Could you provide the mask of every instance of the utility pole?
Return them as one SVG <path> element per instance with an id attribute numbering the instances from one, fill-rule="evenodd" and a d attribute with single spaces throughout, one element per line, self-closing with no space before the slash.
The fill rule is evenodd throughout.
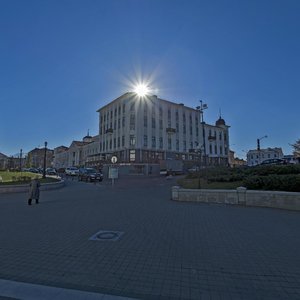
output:
<path id="1" fill-rule="evenodd" d="M 44 163 L 43 174 L 43 178 L 47 177 L 46 176 L 46 156 L 47 146 L 47 142 L 45 142 L 44 145 L 44 161 L 43 165 Z"/>

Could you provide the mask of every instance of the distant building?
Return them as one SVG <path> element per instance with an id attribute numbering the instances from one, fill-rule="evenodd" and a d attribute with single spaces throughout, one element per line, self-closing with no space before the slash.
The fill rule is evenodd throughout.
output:
<path id="1" fill-rule="evenodd" d="M 0 154 L 0 170 L 4 170 L 8 168 L 8 166 L 9 158 L 5 155 L 1 153 Z"/>
<path id="2" fill-rule="evenodd" d="M 293 155 L 284 155 L 283 159 L 288 163 L 291 164 L 299 164 L 300 162 L 300 157 L 296 157 Z"/>
<path id="3" fill-rule="evenodd" d="M 243 159 L 238 158 L 234 156 L 235 152 L 231 150 L 229 152 L 229 163 L 230 167 L 238 167 L 247 165 L 247 162 Z"/>
<path id="4" fill-rule="evenodd" d="M 253 166 L 261 164 L 264 160 L 271 159 L 283 159 L 284 155 L 283 154 L 282 148 L 276 148 L 259 149 L 253 150 L 249 150 L 247 154 L 247 165 L 249 166 Z"/>
<path id="5" fill-rule="evenodd" d="M 191 161 L 199 161 L 199 157 L 206 165 L 228 165 L 229 145 L 229 127 L 221 117 L 216 121 L 215 125 L 206 124 L 203 120 L 203 110 L 187 107 L 183 104 L 179 104 L 158 98 L 156 95 L 151 96 L 139 97 L 134 93 L 126 93 L 98 110 L 99 116 L 99 152 L 98 157 L 103 161 L 108 161 L 112 155 L 116 155 L 120 163 L 158 163 L 162 161 L 174 160 Z"/>
<path id="6" fill-rule="evenodd" d="M 43 148 L 35 148 L 27 153 L 26 164 L 27 167 L 39 168 L 43 168 L 44 167 L 44 163 L 45 149 Z M 46 168 L 54 166 L 53 165 L 53 155 L 54 151 L 52 150 L 47 148 L 46 151 Z"/>
<path id="7" fill-rule="evenodd" d="M 69 167 L 72 166 L 81 167 L 93 165 L 94 166 L 98 164 L 99 156 L 99 134 L 93 137 L 88 134 L 88 135 L 84 137 L 82 141 L 72 141 L 70 147 L 62 146 L 58 147 L 54 149 L 54 160 L 53 165 L 56 169 Z"/>

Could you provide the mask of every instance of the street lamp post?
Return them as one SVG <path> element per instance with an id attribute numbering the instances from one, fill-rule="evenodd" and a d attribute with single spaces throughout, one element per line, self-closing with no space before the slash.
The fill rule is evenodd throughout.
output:
<path id="1" fill-rule="evenodd" d="M 43 178 L 47 177 L 46 176 L 46 156 L 47 146 L 47 142 L 45 142 L 44 145 L 44 162 L 43 166 L 44 164 L 43 169 Z"/>
<path id="2" fill-rule="evenodd" d="M 201 101 L 200 99 L 200 106 L 197 106 L 196 108 L 200 113 L 200 121 L 202 125 L 202 137 L 203 141 L 202 145 L 204 152 L 203 150 L 204 162 L 205 167 L 206 165 L 206 151 L 205 134 L 205 129 L 204 125 L 205 125 L 203 114 L 204 110 L 208 108 L 207 104 L 203 103 L 202 99 Z"/>
<path id="3" fill-rule="evenodd" d="M 262 137 L 257 139 L 257 144 L 258 158 L 258 164 L 262 163 L 261 162 L 261 158 L 260 155 L 261 157 L 260 152 L 260 140 L 264 138 L 265 138 L 269 137 L 266 135 Z"/>
<path id="4" fill-rule="evenodd" d="M 20 172 L 22 172 L 22 149 L 20 149 Z"/>

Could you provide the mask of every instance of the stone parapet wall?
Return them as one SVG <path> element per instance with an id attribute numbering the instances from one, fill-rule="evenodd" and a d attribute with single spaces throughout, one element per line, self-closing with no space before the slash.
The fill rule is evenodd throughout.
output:
<path id="1" fill-rule="evenodd" d="M 200 189 L 184 189 L 177 186 L 172 186 L 172 200 L 179 201 L 205 202 L 208 203 L 219 203 L 240 205 L 251 206 L 255 206 L 277 208 L 293 210 L 300 210 L 300 193 L 287 192 L 267 191 L 262 191 L 248 190 L 244 187 L 240 187 L 235 190 L 222 190 Z"/>
<path id="2" fill-rule="evenodd" d="M 9 193 L 29 192 L 29 184 L 24 184 L 26 185 L 6 185 L 0 186 L 0 194 Z M 65 186 L 65 182 L 66 181 L 62 180 L 58 182 L 49 183 L 45 183 L 41 185 L 40 189 L 41 191 L 48 190 L 57 189 Z"/>

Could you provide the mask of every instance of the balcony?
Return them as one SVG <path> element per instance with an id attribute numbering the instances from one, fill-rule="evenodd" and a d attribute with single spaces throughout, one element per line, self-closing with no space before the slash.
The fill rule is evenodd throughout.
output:
<path id="1" fill-rule="evenodd" d="M 113 129 L 111 128 L 108 129 L 104 132 L 107 134 L 112 134 L 113 133 Z"/>
<path id="2" fill-rule="evenodd" d="M 168 134 L 172 134 L 176 133 L 176 129 L 174 128 L 169 127 L 167 128 L 166 129 L 166 133 Z"/>
<path id="3" fill-rule="evenodd" d="M 213 141 L 216 140 L 216 136 L 209 135 L 208 138 L 209 141 Z"/>

